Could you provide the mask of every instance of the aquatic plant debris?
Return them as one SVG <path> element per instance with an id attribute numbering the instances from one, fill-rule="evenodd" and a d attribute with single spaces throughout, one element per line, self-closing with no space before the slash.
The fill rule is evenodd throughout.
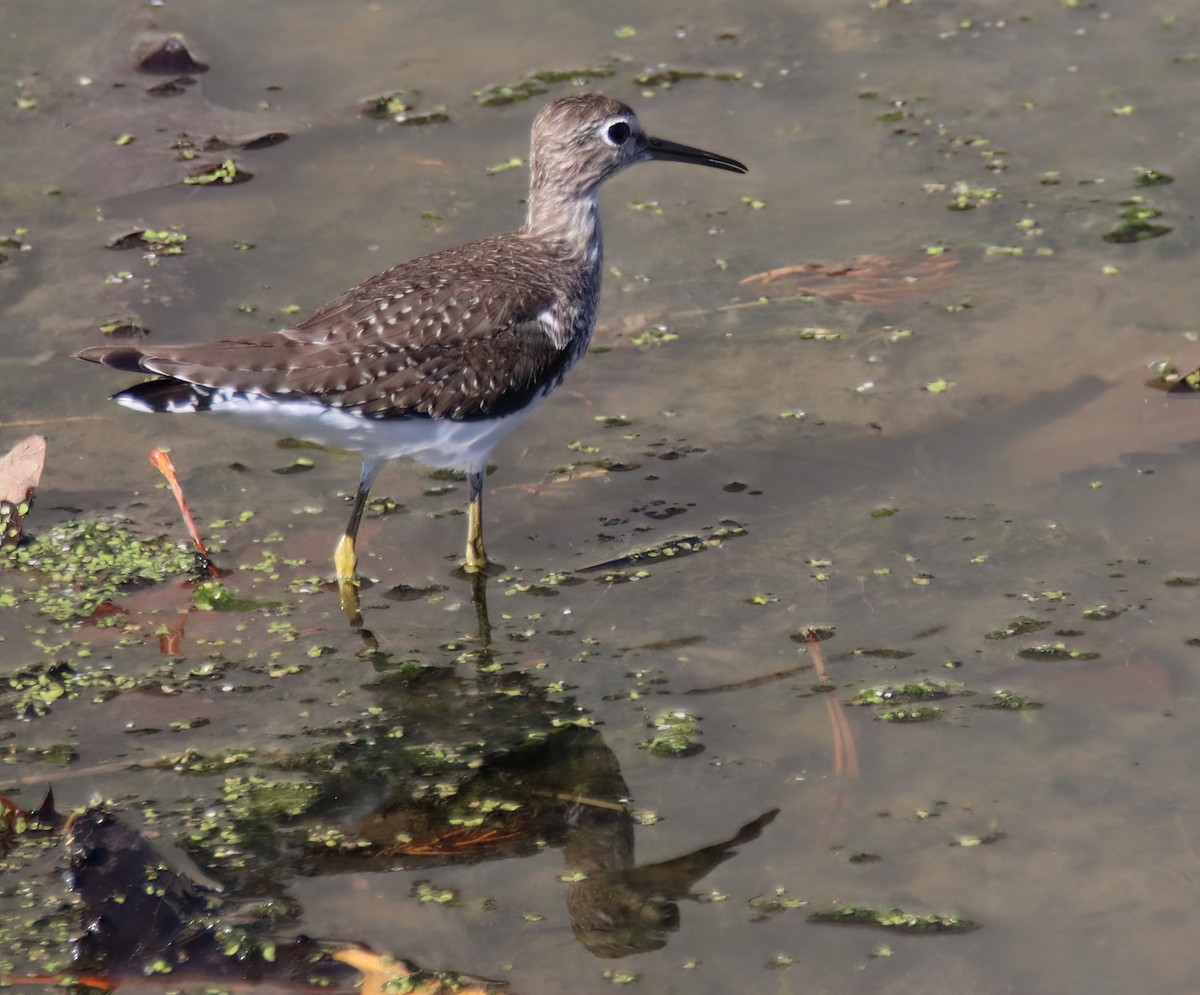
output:
<path id="1" fill-rule="evenodd" d="M 666 89 L 681 81 L 707 78 L 720 81 L 741 81 L 745 76 L 744 72 L 736 70 L 723 70 L 687 69 L 663 64 L 647 69 L 633 78 L 633 82 L 640 86 L 653 86 Z"/>
<path id="2" fill-rule="evenodd" d="M 706 535 L 693 535 L 670 539 L 647 547 L 636 549 L 615 558 L 576 569 L 577 574 L 590 574 L 601 573 L 600 581 L 607 583 L 618 583 L 639 579 L 650 574 L 643 569 L 631 574 L 625 572 L 620 568 L 651 564 L 666 560 L 677 560 L 721 545 L 723 540 L 740 537 L 747 534 L 745 527 L 733 521 L 722 521 L 718 526 L 706 528 Z"/>
<path id="3" fill-rule="evenodd" d="M 876 705 L 883 704 L 892 705 L 941 700 L 956 696 L 970 694 L 962 683 L 923 679 L 899 685 L 882 685 L 860 689 L 848 703 L 855 705 Z"/>
<path id="4" fill-rule="evenodd" d="M 895 907 L 878 909 L 867 907 L 848 906 L 841 908 L 813 912 L 808 917 L 808 922 L 874 926 L 909 933 L 965 933 L 981 928 L 974 921 L 949 915 L 928 914 L 924 915 L 911 913 Z"/>
<path id="5" fill-rule="evenodd" d="M 667 758 L 692 756 L 704 749 L 696 738 L 700 733 L 698 716 L 678 709 L 669 709 L 658 713 L 651 722 L 656 735 L 642 746 L 655 756 Z"/>
<path id="6" fill-rule="evenodd" d="M 905 724 L 929 722 L 938 719 L 944 714 L 943 709 L 930 705 L 924 705 L 879 711 L 875 715 L 876 720 L 885 722 Z"/>
<path id="7" fill-rule="evenodd" d="M 185 185 L 213 186 L 218 185 L 229 185 L 245 182 L 253 178 L 253 174 L 239 168 L 235 160 L 230 158 L 215 166 L 207 166 L 183 179 Z"/>
<path id="8" fill-rule="evenodd" d="M 1013 636 L 1032 633 L 1047 627 L 1052 623 L 1048 620 L 1040 619 L 1022 615 L 1013 619 L 1004 629 L 992 630 L 985 634 L 984 638 L 988 640 L 1000 640 L 1009 638 Z"/>
<path id="9" fill-rule="evenodd" d="M 89 617 L 97 607 L 135 586 L 190 575 L 196 564 L 195 555 L 165 537 L 142 537 L 126 529 L 124 519 L 80 519 L 64 522 L 42 532 L 14 551 L 10 562 L 22 573 L 38 580 L 32 590 L 23 584 L 0 589 L 0 606 L 33 603 L 41 613 L 61 622 Z"/>
<path id="10" fill-rule="evenodd" d="M 1164 236 L 1172 232 L 1173 228 L 1169 225 L 1154 223 L 1154 219 L 1161 217 L 1162 212 L 1144 198 L 1137 197 L 1123 203 L 1125 209 L 1120 213 L 1121 222 L 1115 228 L 1104 234 L 1103 241 L 1110 243 L 1123 244 L 1134 243 Z"/>
<path id="11" fill-rule="evenodd" d="M 415 126 L 449 122 L 450 118 L 446 107 L 442 105 L 426 110 L 417 110 L 418 90 L 398 90 L 368 98 L 362 104 L 361 113 L 364 117 L 381 120 L 391 120 L 399 125 Z"/>
<path id="12" fill-rule="evenodd" d="M 1041 644 L 1024 648 L 1018 651 L 1016 655 L 1022 659 L 1048 661 L 1065 661 L 1069 660 L 1082 661 L 1099 659 L 1102 655 L 1098 652 L 1074 650 L 1069 649 L 1064 643 L 1057 643 Z"/>
<path id="13" fill-rule="evenodd" d="M 525 100 L 547 93 L 552 85 L 564 83 L 578 84 L 593 79 L 611 77 L 616 73 L 612 67 L 595 66 L 564 70 L 542 70 L 533 72 L 515 84 L 498 84 L 474 91 L 474 97 L 481 106 L 501 106 Z"/>
<path id="14" fill-rule="evenodd" d="M 984 702 L 976 703 L 974 707 L 987 710 L 1002 710 L 1021 711 L 1041 709 L 1044 705 L 1027 697 L 1008 690 L 1001 689 L 993 694 L 990 699 Z"/>

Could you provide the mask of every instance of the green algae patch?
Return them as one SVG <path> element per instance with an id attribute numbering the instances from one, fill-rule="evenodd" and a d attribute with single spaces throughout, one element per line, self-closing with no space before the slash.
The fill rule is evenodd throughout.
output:
<path id="1" fill-rule="evenodd" d="M 136 317 L 127 314 L 106 317 L 98 321 L 96 327 L 101 334 L 116 339 L 142 338 L 150 334 L 150 330 L 141 325 Z"/>
<path id="2" fill-rule="evenodd" d="M 230 158 L 217 165 L 203 168 L 199 171 L 184 178 L 182 182 L 186 185 L 201 186 L 212 186 L 231 185 L 246 182 L 253 178 L 253 174 L 239 168 L 235 160 Z"/>
<path id="3" fill-rule="evenodd" d="M 113 250 L 129 250 L 133 249 L 154 254 L 158 256 L 175 256 L 184 254 L 185 246 L 188 236 L 177 226 L 170 226 L 166 229 L 158 230 L 149 228 L 132 230 L 109 241 L 104 247 Z"/>
<path id="4" fill-rule="evenodd" d="M 133 764 L 130 769 L 168 769 L 180 774 L 207 776 L 249 766 L 254 762 L 258 751 L 254 747 L 234 748 L 222 753 L 207 754 L 195 748 L 190 747 L 177 754 L 166 755 L 156 760 Z"/>
<path id="5" fill-rule="evenodd" d="M 48 661 L 28 667 L 0 678 L 0 700 L 12 716 L 24 722 L 46 716 L 57 701 L 75 699 L 87 690 L 98 700 L 141 687 L 139 679 L 105 670 L 82 668 L 78 669 L 64 662 Z"/>
<path id="6" fill-rule="evenodd" d="M 847 907 L 813 912 L 808 917 L 808 922 L 880 927 L 906 933 L 966 933 L 978 929 L 979 925 L 973 921 L 953 916 L 936 914 L 920 915 L 896 908 Z"/>
<path id="7" fill-rule="evenodd" d="M 1097 652 L 1070 650 L 1062 643 L 1054 643 L 1050 644 L 1041 644 L 1022 649 L 1016 654 L 1019 658 L 1029 660 L 1054 661 L 1083 660 L 1090 660 L 1099 659 L 1101 654 Z"/>
<path id="8" fill-rule="evenodd" d="M 474 91 L 476 102 L 483 106 L 500 106 L 522 101 L 547 93 L 551 85 L 563 83 L 582 84 L 588 80 L 609 77 L 615 74 L 615 70 L 608 67 L 587 67 L 570 70 L 542 70 L 531 73 L 515 84 L 498 84 Z"/>
<path id="9" fill-rule="evenodd" d="M 1048 620 L 1042 620 L 1023 615 L 1015 617 L 1004 629 L 994 630 L 986 633 L 984 638 L 988 640 L 1003 640 L 1014 636 L 1032 633 L 1047 627 L 1051 624 Z"/>
<path id="10" fill-rule="evenodd" d="M 33 603 L 41 613 L 61 622 L 87 618 L 102 604 L 136 588 L 156 584 L 173 577 L 186 577 L 194 571 L 197 562 L 194 553 L 165 538 L 137 536 L 115 520 L 77 519 L 50 528 L 13 551 L 9 557 L 10 565 L 37 583 L 33 586 L 21 585 L 0 589 L 0 606 Z"/>
<path id="11" fill-rule="evenodd" d="M 991 696 L 988 701 L 978 703 L 974 706 L 981 709 L 1019 711 L 1034 710 L 1042 708 L 1043 704 L 1009 690 L 1001 689 Z"/>
<path id="12" fill-rule="evenodd" d="M 391 120 L 399 125 L 416 126 L 449 122 L 450 118 L 446 108 L 442 105 L 426 110 L 417 109 L 418 90 L 398 90 L 369 98 L 363 102 L 360 113 L 365 117 L 378 120 Z"/>
<path id="13" fill-rule="evenodd" d="M 681 710 L 667 710 L 658 714 L 653 720 L 655 735 L 652 739 L 642 745 L 654 756 L 668 758 L 692 756 L 704 749 L 695 739 L 700 733 L 698 717 Z"/>
<path id="14" fill-rule="evenodd" d="M 320 788 L 316 783 L 305 781 L 283 781 L 274 776 L 271 780 L 255 775 L 227 777 L 222 786 L 222 801 L 234 818 L 269 823 L 299 816 L 307 812 L 320 793 Z"/>
<path id="15" fill-rule="evenodd" d="M 1112 230 L 1103 235 L 1104 242 L 1120 244 L 1139 242 L 1169 234 L 1173 230 L 1171 226 L 1154 223 L 1154 219 L 1159 218 L 1162 213 L 1145 199 L 1138 197 L 1124 203 L 1126 208 L 1120 215 L 1120 223 Z"/>
<path id="16" fill-rule="evenodd" d="M 262 598 L 247 598 L 236 595 L 217 581 L 207 581 L 197 585 L 193 595 L 193 601 L 198 608 L 205 610 L 231 612 L 242 612 L 262 610 L 277 610 L 285 607 L 284 603 L 276 599 Z"/>
<path id="17" fill-rule="evenodd" d="M 968 848 L 977 846 L 988 845 L 1007 839 L 1007 834 L 1001 829 L 982 836 L 972 835 L 961 835 L 950 842 L 949 846 Z"/>
<path id="18" fill-rule="evenodd" d="M 1174 182 L 1173 176 L 1152 168 L 1141 167 L 1136 170 L 1135 186 L 1142 188 L 1166 185 Z"/>
<path id="19" fill-rule="evenodd" d="M 943 709 L 932 705 L 919 705 L 886 710 L 878 712 L 875 717 L 879 721 L 902 724 L 912 724 L 923 723 L 937 720 L 944 714 Z"/>
<path id="20" fill-rule="evenodd" d="M 955 197 L 946 205 L 949 210 L 957 212 L 967 211 L 992 204 L 1002 198 L 1002 193 L 995 187 L 975 187 L 964 181 L 957 181 L 950 187 L 950 191 Z M 927 185 L 927 189 L 933 190 Z"/>
<path id="21" fill-rule="evenodd" d="M 721 81 L 741 81 L 745 74 L 740 71 L 719 71 L 681 68 L 663 65 L 646 71 L 634 77 L 633 82 L 640 86 L 653 86 L 663 88 L 669 88 L 681 81 L 707 78 Z"/>
<path id="22" fill-rule="evenodd" d="M 958 682 L 935 681 L 926 679 L 899 685 L 884 685 L 865 688 L 856 693 L 849 703 L 855 705 L 898 705 L 941 700 L 970 693 Z"/>

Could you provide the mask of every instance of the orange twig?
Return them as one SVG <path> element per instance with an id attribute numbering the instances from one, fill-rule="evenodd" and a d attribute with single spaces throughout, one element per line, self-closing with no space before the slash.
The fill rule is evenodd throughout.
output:
<path id="1" fill-rule="evenodd" d="M 165 450 L 155 449 L 150 453 L 150 462 L 166 479 L 173 493 L 181 512 L 184 523 L 191 536 L 202 564 L 207 571 L 215 578 L 220 576 L 220 572 L 213 562 L 211 556 L 200 535 L 186 502 L 173 463 Z"/>

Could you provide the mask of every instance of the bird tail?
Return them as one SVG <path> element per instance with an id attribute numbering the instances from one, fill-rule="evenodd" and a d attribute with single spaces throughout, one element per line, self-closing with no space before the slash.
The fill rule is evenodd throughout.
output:
<path id="1" fill-rule="evenodd" d="M 113 395 L 113 399 L 126 408 L 142 412 L 161 413 L 182 413 L 206 411 L 212 407 L 214 389 L 167 376 L 140 384 Z M 134 347 L 94 347 L 75 354 L 75 358 L 96 363 L 127 373 L 155 373 L 143 362 L 148 358 L 145 353 Z"/>
<path id="2" fill-rule="evenodd" d="M 103 365 L 124 372 L 152 372 L 142 363 L 146 356 L 141 350 L 133 347 L 114 347 L 102 346 L 85 349 L 75 354 L 74 358 Z"/>
<path id="3" fill-rule="evenodd" d="M 129 409 L 148 413 L 184 413 L 203 412 L 211 409 L 216 390 L 173 378 L 165 377 L 140 384 L 112 395 L 112 399 Z"/>

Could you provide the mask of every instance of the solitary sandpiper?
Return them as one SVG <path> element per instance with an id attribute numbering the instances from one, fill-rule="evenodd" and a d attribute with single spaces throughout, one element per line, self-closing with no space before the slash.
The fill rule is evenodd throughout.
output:
<path id="1" fill-rule="evenodd" d="M 556 99 L 538 114 L 532 127 L 531 177 L 526 224 L 516 231 L 426 255 L 373 276 L 298 323 L 264 336 L 163 347 L 107 346 L 84 349 L 76 357 L 124 371 L 159 375 L 114 396 L 125 407 L 146 412 L 214 412 L 244 424 L 363 454 L 361 474 L 348 525 L 333 554 L 338 577 L 344 584 L 354 580 L 357 564 L 355 541 L 368 493 L 384 461 L 402 457 L 467 473 L 470 495 L 465 565 L 472 572 L 487 567 L 481 516 L 482 491 L 489 455 L 562 381 L 584 353 L 592 335 L 600 292 L 602 251 L 598 201 L 601 183 L 624 167 L 651 159 L 695 163 L 744 174 L 746 166 L 734 159 L 646 135 L 632 108 L 596 93 Z"/>

